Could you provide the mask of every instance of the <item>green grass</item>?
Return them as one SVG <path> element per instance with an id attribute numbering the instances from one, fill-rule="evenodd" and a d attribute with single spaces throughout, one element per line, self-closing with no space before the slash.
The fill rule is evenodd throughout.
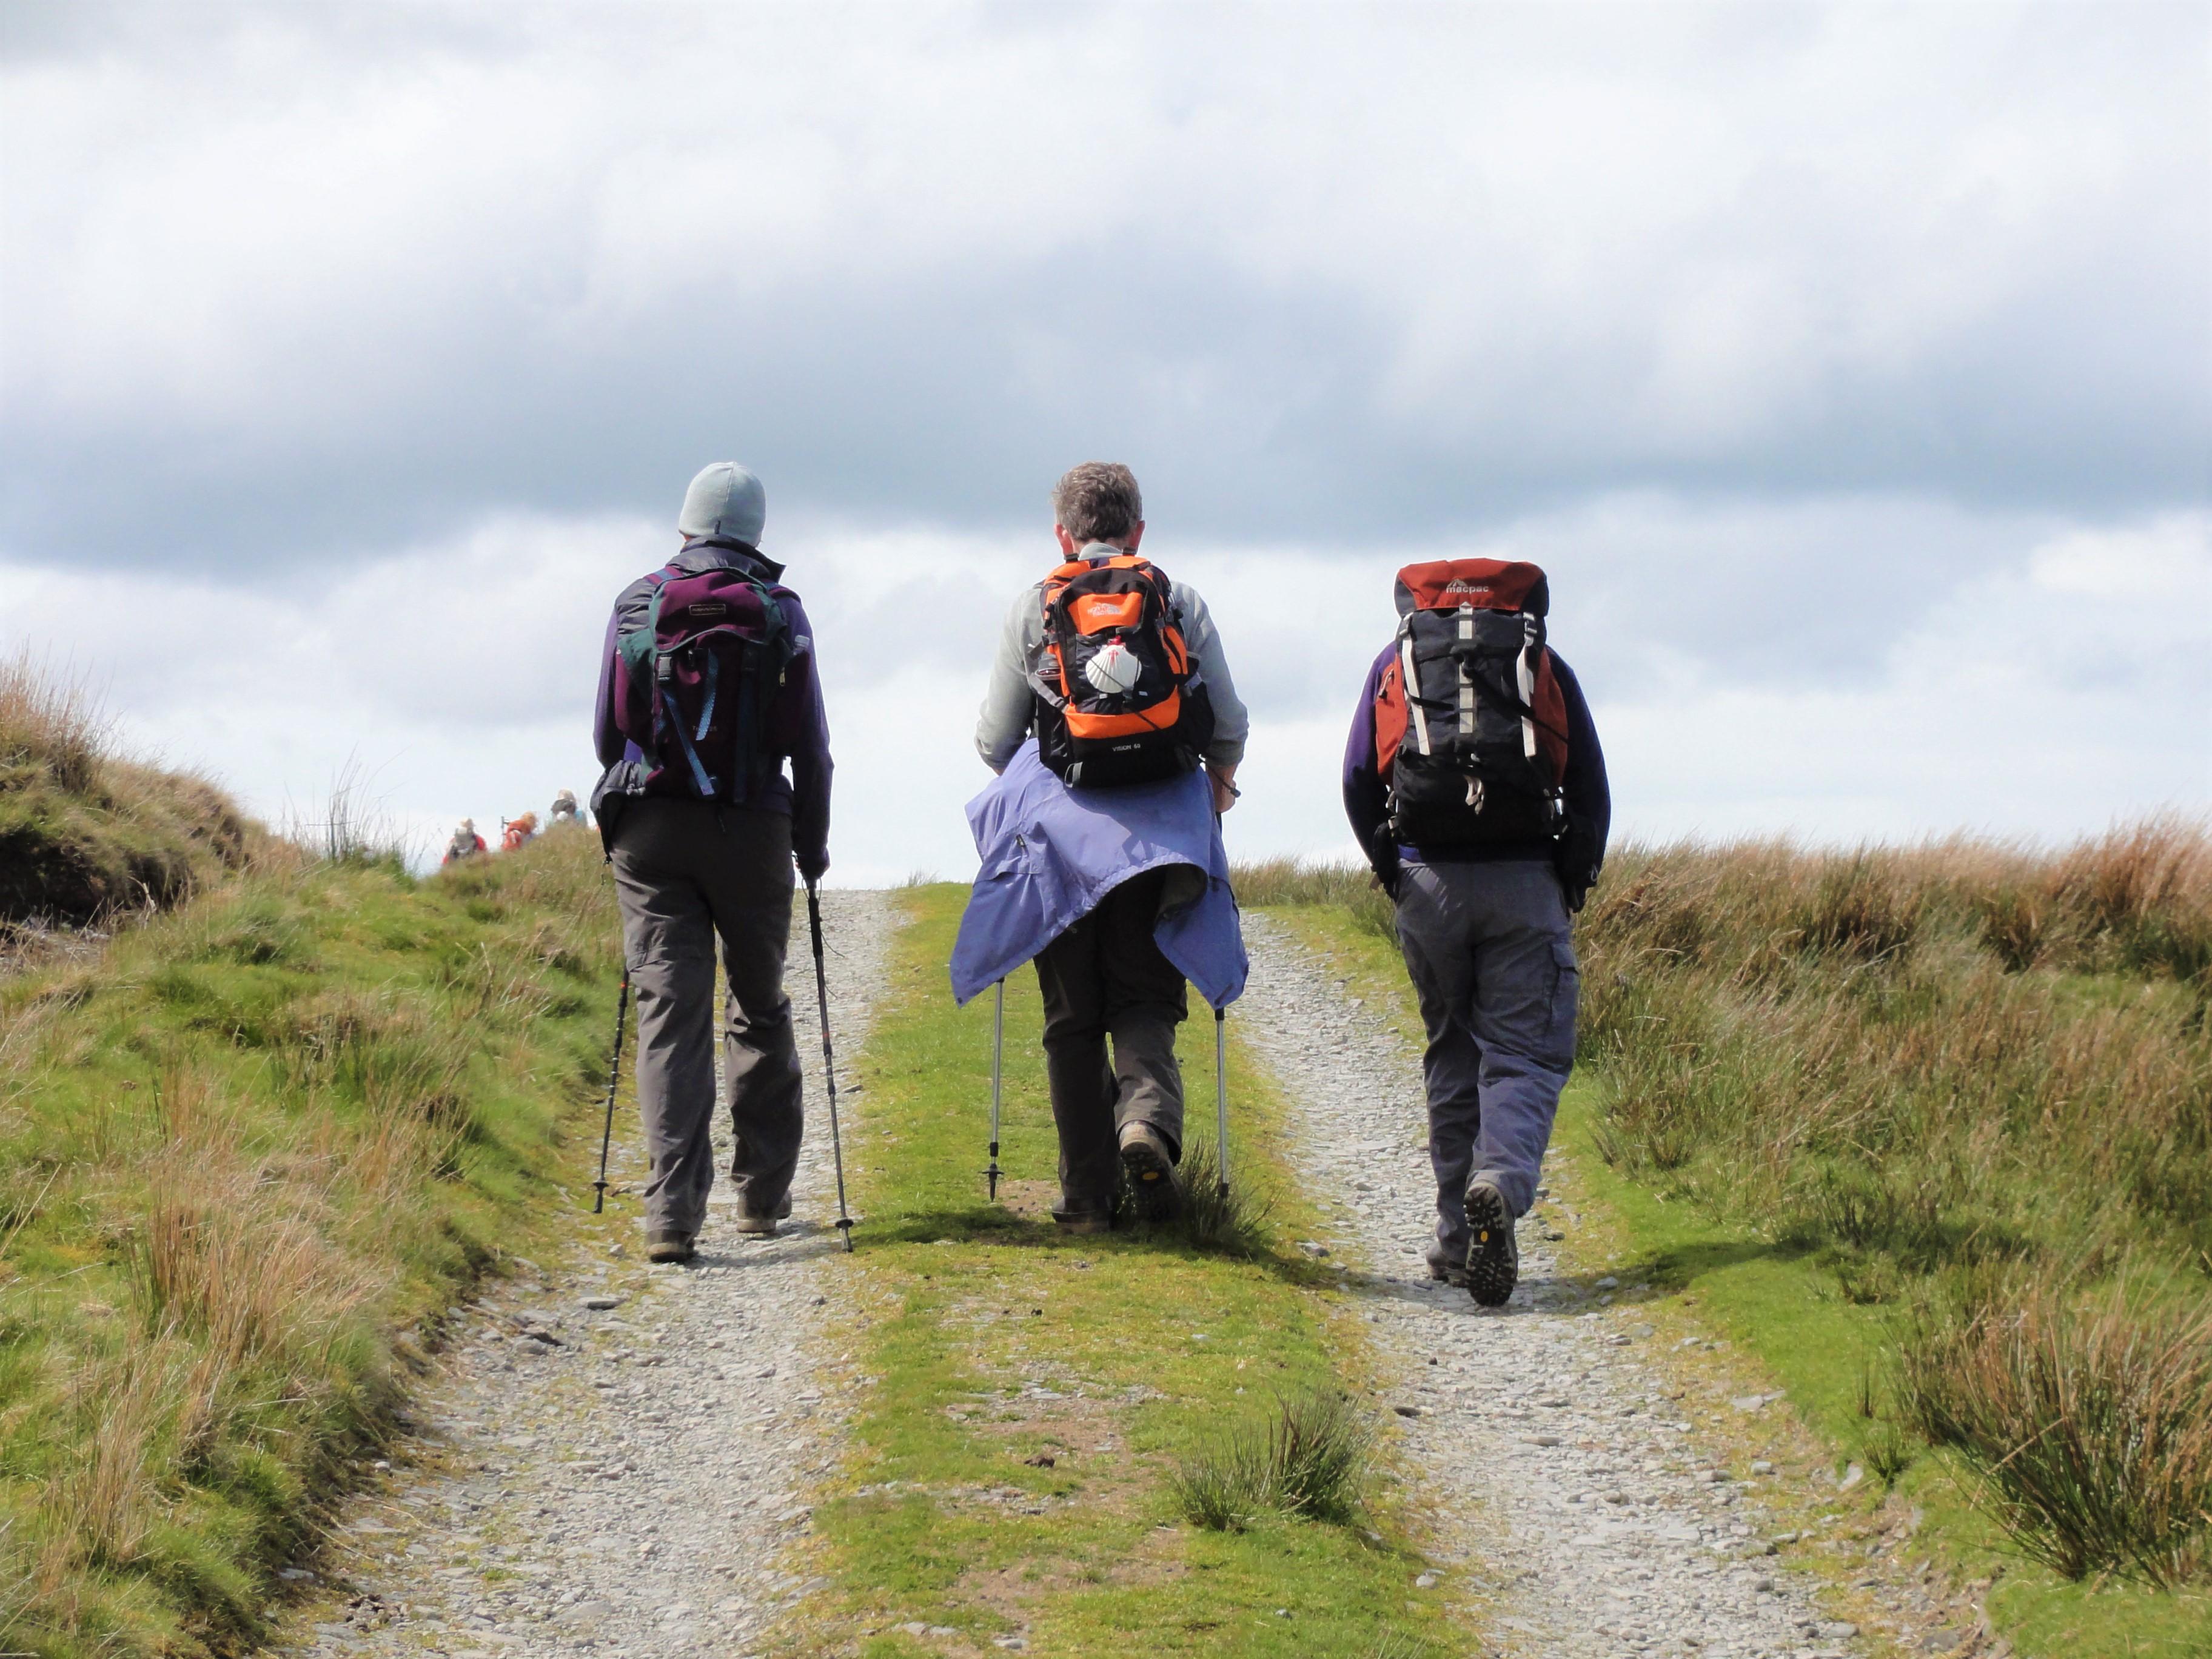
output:
<path id="1" fill-rule="evenodd" d="M 1263 1252 L 1196 1251 L 1175 1233 L 1062 1239 L 1048 1222 L 1056 1150 L 1034 1036 L 1042 1017 L 1029 975 L 1009 981 L 1002 1202 L 987 1202 L 983 1181 L 991 1018 L 988 999 L 956 1012 L 944 975 L 965 890 L 935 886 L 901 896 L 914 918 L 896 942 L 889 994 L 862 1060 L 864 1120 L 848 1155 L 862 1212 L 858 1255 L 837 1261 L 871 1388 L 842 1489 L 817 1507 L 823 1570 L 836 1586 L 809 1607 L 801 1649 L 876 1656 L 993 1650 L 991 1638 L 1019 1630 L 1035 1653 L 1369 1656 L 1387 1640 L 1413 1654 L 1445 1627 L 1439 1593 L 1411 1590 L 1421 1561 L 1394 1537 L 1387 1488 L 1350 1522 L 1265 1512 L 1236 1532 L 1183 1523 L 1169 1488 L 1176 1462 L 1269 1421 L 1281 1395 L 1370 1392 L 1351 1312 L 1273 1228 Z M 1277 1223 L 1294 1225 L 1300 1213 L 1282 1180 L 1280 1103 L 1232 1048 L 1233 1164 L 1239 1183 L 1265 1182 Z M 1198 1019 L 1184 1029 L 1194 1139 L 1208 1132 L 1212 1035 Z M 913 1622 L 959 1633 L 919 1641 L 899 1628 Z"/>
<path id="2" fill-rule="evenodd" d="M 566 836 L 421 884 L 394 863 L 265 854 L 249 874 L 121 935 L 100 963 L 25 974 L 0 985 L 0 1649 L 52 1656 L 230 1650 L 261 1632 L 279 1565 L 311 1543 L 329 1501 L 391 1431 L 403 1382 L 469 1282 L 562 1226 L 573 1200 L 557 1183 L 564 1120 L 603 1077 L 616 959 L 611 890 L 592 837 Z"/>
<path id="3" fill-rule="evenodd" d="M 1621 1130 L 1612 1112 L 1620 1082 L 1589 1050 L 1562 1104 L 1548 1181 L 1579 1219 L 1567 1248 L 1584 1267 L 1650 1289 L 1655 1316 L 1693 1322 L 1765 1371 L 1818 1442 L 1826 1469 L 1809 1472 L 1808 1506 L 1845 1512 L 1867 1541 L 1898 1538 L 1916 1510 L 1922 1518 L 1906 1548 L 1935 1559 L 1955 1584 L 1987 1582 L 1990 1620 L 2025 1655 L 2095 1659 L 2212 1653 L 2212 1600 L 2199 1585 L 2175 1594 L 2105 1578 L 2068 1579 L 2025 1553 L 1994 1518 L 1972 1466 L 1909 1431 L 1893 1383 L 1911 1273 L 1882 1252 L 1846 1256 L 1759 1197 L 1773 1188 L 1755 1181 L 1674 1179 L 1621 1153 Z M 1414 1033 L 1419 1022 L 1395 947 L 1385 936 L 1389 911 L 1358 878 L 1284 871 L 1251 888 L 1277 902 L 1272 910 Z M 1854 1504 L 1834 1497 L 1829 1475 L 1858 1462 L 1872 1476 Z M 1697 1158 L 1708 1176 L 1739 1151 L 1742 1137 L 1719 1137 Z M 1744 1420 L 1716 1401 L 1707 1426 L 1723 1437 L 1744 1433 Z M 1887 1279 L 1855 1286 L 1849 1265 L 1887 1261 Z M 1586 985 L 1604 957 L 1583 941 Z M 1848 1563 L 1831 1554 L 1827 1571 L 1844 1577 Z M 1882 1492 L 1884 1465 L 1894 1474 L 1894 1491 Z"/>

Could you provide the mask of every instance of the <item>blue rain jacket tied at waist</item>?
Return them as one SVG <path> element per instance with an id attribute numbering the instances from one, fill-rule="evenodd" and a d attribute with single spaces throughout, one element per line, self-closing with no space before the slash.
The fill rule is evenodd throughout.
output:
<path id="1" fill-rule="evenodd" d="M 981 863 L 951 962 L 951 988 L 962 1005 L 1033 957 L 1122 882 L 1157 867 L 1182 866 L 1184 880 L 1171 875 L 1155 937 L 1162 951 L 1211 1007 L 1223 1008 L 1243 994 L 1249 969 L 1218 820 L 1212 810 L 1210 782 L 1201 771 L 1159 783 L 1073 791 L 1041 763 L 1034 739 L 1024 744 L 1003 774 L 969 803 L 966 809 Z"/>

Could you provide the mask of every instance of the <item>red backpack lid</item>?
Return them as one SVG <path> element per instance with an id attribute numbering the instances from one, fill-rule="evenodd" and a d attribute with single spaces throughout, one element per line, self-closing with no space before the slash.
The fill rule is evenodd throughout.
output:
<path id="1" fill-rule="evenodd" d="M 1533 563 L 1482 558 L 1433 561 L 1404 567 L 1396 575 L 1395 597 L 1398 611 L 1402 616 L 1418 610 L 1455 610 L 1466 604 L 1481 609 L 1545 615 L 1548 608 L 1548 584 L 1544 570 Z"/>

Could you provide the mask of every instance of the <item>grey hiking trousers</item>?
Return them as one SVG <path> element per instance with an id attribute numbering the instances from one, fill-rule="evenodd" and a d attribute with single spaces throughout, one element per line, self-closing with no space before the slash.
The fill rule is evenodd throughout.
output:
<path id="1" fill-rule="evenodd" d="M 690 800 L 643 797 L 623 806 L 613 836 L 612 856 L 624 945 L 637 1006 L 636 1085 L 651 1168 L 645 1194 L 647 1230 L 698 1233 L 714 1176 L 709 1133 L 715 1102 L 713 1042 L 717 941 L 730 989 L 723 1037 L 734 1145 L 732 1172 L 741 1206 L 750 1214 L 773 1214 L 787 1194 L 802 1139 L 802 1083 L 783 975 L 794 896 L 790 817 L 783 813 Z"/>
<path id="2" fill-rule="evenodd" d="M 1552 866 L 1544 861 L 1403 865 L 1397 902 L 1397 931 L 1426 1028 L 1424 1069 L 1432 1167 L 1437 1187 L 1436 1235 L 1428 1254 L 1432 1266 L 1462 1265 L 1469 1245 L 1464 1191 L 1474 1176 L 1490 1176 L 1516 1217 L 1530 1208 L 1559 1098 L 1573 1062 L 1579 978 L 1562 890 Z"/>
<path id="3" fill-rule="evenodd" d="M 1141 1121 L 1156 1130 L 1180 1158 L 1184 1093 L 1175 1048 L 1176 1027 L 1188 1015 L 1187 982 L 1160 951 L 1153 937 L 1170 871 L 1161 868 L 1135 876 L 1116 886 L 1092 909 L 1047 945 L 1034 959 L 1045 1009 L 1043 1039 L 1051 1102 L 1059 1137 L 1062 1219 L 1107 1219 L 1113 1214 L 1121 1181 L 1118 1134 L 1123 1124 Z"/>

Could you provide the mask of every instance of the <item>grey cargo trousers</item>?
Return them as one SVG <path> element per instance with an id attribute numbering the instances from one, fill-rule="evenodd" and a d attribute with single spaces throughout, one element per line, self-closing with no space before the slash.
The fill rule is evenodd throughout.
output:
<path id="1" fill-rule="evenodd" d="M 1516 1217 L 1530 1208 L 1559 1098 L 1573 1062 L 1579 977 L 1561 885 L 1548 862 L 1403 865 L 1397 902 L 1397 931 L 1426 1028 L 1424 1072 L 1438 1222 L 1428 1256 L 1432 1267 L 1462 1265 L 1469 1246 L 1464 1191 L 1474 1175 L 1489 1176 Z"/>
<path id="2" fill-rule="evenodd" d="M 636 1085 L 651 1168 L 645 1194 L 647 1230 L 696 1235 L 702 1224 L 714 1174 L 709 1134 L 715 1102 L 713 1042 L 717 940 L 729 988 L 724 1039 L 728 1101 L 734 1133 L 732 1174 L 740 1205 L 750 1214 L 773 1215 L 788 1193 L 802 1139 L 802 1082 L 783 976 L 794 888 L 790 818 L 785 814 L 691 800 L 647 798 L 627 803 L 616 826 L 611 852 L 625 951 L 638 1007 Z"/>
<path id="3" fill-rule="evenodd" d="M 1065 1220 L 1111 1218 L 1121 1184 L 1118 1130 L 1130 1121 L 1148 1123 L 1180 1157 L 1184 1093 L 1175 1048 L 1176 1027 L 1188 1014 L 1186 981 L 1158 947 L 1154 935 L 1170 872 L 1162 868 L 1135 876 L 1115 887 L 1095 908 L 1045 947 L 1034 959 L 1045 1009 L 1043 1040 L 1050 1096 L 1059 1139 L 1062 1204 L 1054 1214 Z"/>

